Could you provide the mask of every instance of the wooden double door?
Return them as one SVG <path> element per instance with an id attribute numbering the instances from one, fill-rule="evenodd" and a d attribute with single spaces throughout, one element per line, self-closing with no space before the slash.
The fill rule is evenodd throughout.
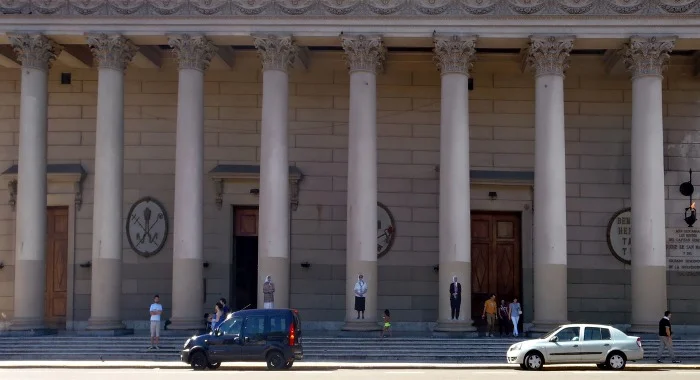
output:
<path id="1" fill-rule="evenodd" d="M 509 304 L 516 296 L 520 302 L 522 282 L 521 247 L 521 220 L 520 213 L 492 212 L 483 212 L 473 211 L 471 219 L 471 252 L 472 274 L 472 319 L 479 324 L 483 310 L 484 302 L 495 293 L 498 304 L 502 298 Z"/>
<path id="2" fill-rule="evenodd" d="M 46 255 L 46 282 L 44 302 L 45 308 L 45 313 L 44 317 L 47 325 L 52 328 L 64 329 L 66 325 L 67 305 L 67 287 L 68 281 L 67 277 L 68 253 L 68 236 L 69 216 L 68 207 L 47 207 L 47 216 Z"/>

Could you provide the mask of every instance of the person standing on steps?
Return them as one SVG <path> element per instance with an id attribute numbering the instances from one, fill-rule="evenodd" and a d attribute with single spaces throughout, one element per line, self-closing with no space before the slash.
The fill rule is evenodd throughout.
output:
<path id="1" fill-rule="evenodd" d="M 498 309 L 498 315 L 499 333 L 499 337 L 508 336 L 510 332 L 510 317 L 508 311 L 508 307 L 503 299 L 502 299 Z"/>
<path id="2" fill-rule="evenodd" d="M 664 316 L 659 322 L 659 340 L 660 338 L 657 360 L 658 363 L 663 363 L 662 358 L 663 353 L 664 349 L 668 349 L 670 357 L 671 357 L 672 363 L 680 363 L 680 360 L 676 360 L 674 351 L 673 347 L 672 336 L 672 330 L 670 320 L 671 316 L 671 312 L 668 310 L 664 312 Z"/>
<path id="3" fill-rule="evenodd" d="M 482 315 L 482 319 L 485 318 L 487 322 L 487 329 L 486 336 L 493 337 L 494 335 L 497 310 L 496 295 L 492 294 L 490 298 L 485 302 L 483 311 Z"/>
<path id="4" fill-rule="evenodd" d="M 456 276 L 453 276 L 453 281 L 450 285 L 449 289 L 450 295 L 451 319 L 454 320 L 458 320 L 461 306 L 461 298 L 462 288 Z"/>
<path id="5" fill-rule="evenodd" d="M 519 334 L 518 327 L 519 321 L 522 314 L 522 309 L 520 304 L 517 298 L 514 298 L 512 304 L 511 302 L 508 308 L 508 315 L 509 315 L 513 325 L 513 336 L 517 338 Z"/>
<path id="6" fill-rule="evenodd" d="M 153 297 L 153 302 L 150 307 L 150 327 L 151 345 L 148 349 L 159 349 L 159 343 L 160 327 L 161 315 L 163 310 L 162 306 L 159 302 L 159 295 L 157 294 Z"/>
<path id="7" fill-rule="evenodd" d="M 367 285 L 363 278 L 363 274 L 359 274 L 358 279 L 354 287 L 355 301 L 354 308 L 357 313 L 357 319 L 364 319 L 365 305 L 366 301 L 365 296 L 368 290 Z"/>
<path id="8" fill-rule="evenodd" d="M 275 287 L 273 282 L 271 276 L 268 275 L 263 285 L 264 305 L 264 309 L 274 309 L 274 297 Z"/>
<path id="9" fill-rule="evenodd" d="M 223 309 L 222 310 L 224 318 L 224 321 L 230 312 L 231 314 L 231 311 L 229 307 L 225 298 L 220 298 L 219 302 L 223 305 Z"/>

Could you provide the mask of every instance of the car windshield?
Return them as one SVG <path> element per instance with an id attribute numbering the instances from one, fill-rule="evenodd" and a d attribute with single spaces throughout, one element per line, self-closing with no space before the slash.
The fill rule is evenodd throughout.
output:
<path id="1" fill-rule="evenodd" d="M 548 339 L 550 338 L 558 331 L 564 326 L 562 325 L 560 325 L 547 333 L 544 335 L 543 335 L 541 339 Z"/>

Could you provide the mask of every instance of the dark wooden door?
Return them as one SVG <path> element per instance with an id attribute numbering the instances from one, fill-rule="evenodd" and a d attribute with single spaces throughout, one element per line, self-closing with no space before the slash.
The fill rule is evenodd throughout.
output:
<path id="1" fill-rule="evenodd" d="M 234 236 L 258 236 L 258 218 L 259 210 L 256 208 L 236 208 L 234 212 L 235 216 L 234 226 L 235 230 L 234 232 Z"/>
<path id="2" fill-rule="evenodd" d="M 259 210 L 256 208 L 234 208 L 233 252 L 231 274 L 231 288 L 230 292 L 232 299 L 230 303 L 235 311 L 247 307 L 251 309 L 257 308 L 258 270 L 258 242 Z"/>
<path id="3" fill-rule="evenodd" d="M 48 207 L 47 212 L 46 278 L 45 299 L 45 317 L 47 325 L 54 328 L 65 328 L 67 307 L 67 281 L 68 235 L 68 207 Z"/>
<path id="4" fill-rule="evenodd" d="M 501 299 L 505 299 L 508 304 L 515 297 L 521 298 L 521 281 L 520 220 L 520 215 L 516 213 L 482 212 L 472 212 L 471 229 L 472 289 L 472 316 L 475 321 L 480 321 L 485 300 L 489 298 L 491 294 L 495 294 L 499 305 Z"/>

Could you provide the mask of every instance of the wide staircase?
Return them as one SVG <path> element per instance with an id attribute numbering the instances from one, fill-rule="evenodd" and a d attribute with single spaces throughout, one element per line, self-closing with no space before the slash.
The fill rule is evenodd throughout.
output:
<path id="1" fill-rule="evenodd" d="M 505 363 L 505 352 L 511 344 L 520 341 L 516 338 L 451 338 L 429 337 L 398 337 L 382 339 L 370 337 L 341 337 L 305 336 L 303 340 L 305 361 L 368 362 L 418 362 L 467 363 L 471 362 L 490 363 Z M 119 360 L 160 361 L 179 361 L 179 352 L 187 337 L 179 336 L 161 336 L 160 350 L 148 350 L 149 337 L 138 335 L 115 337 L 90 337 L 63 335 L 38 337 L 0 337 L 0 360 L 71 360 L 75 361 L 96 360 L 110 361 Z M 700 361 L 700 339 L 695 340 L 676 340 L 674 344 L 677 356 L 684 361 Z M 647 360 L 653 359 L 658 349 L 658 342 L 654 340 L 643 341 Z"/>

